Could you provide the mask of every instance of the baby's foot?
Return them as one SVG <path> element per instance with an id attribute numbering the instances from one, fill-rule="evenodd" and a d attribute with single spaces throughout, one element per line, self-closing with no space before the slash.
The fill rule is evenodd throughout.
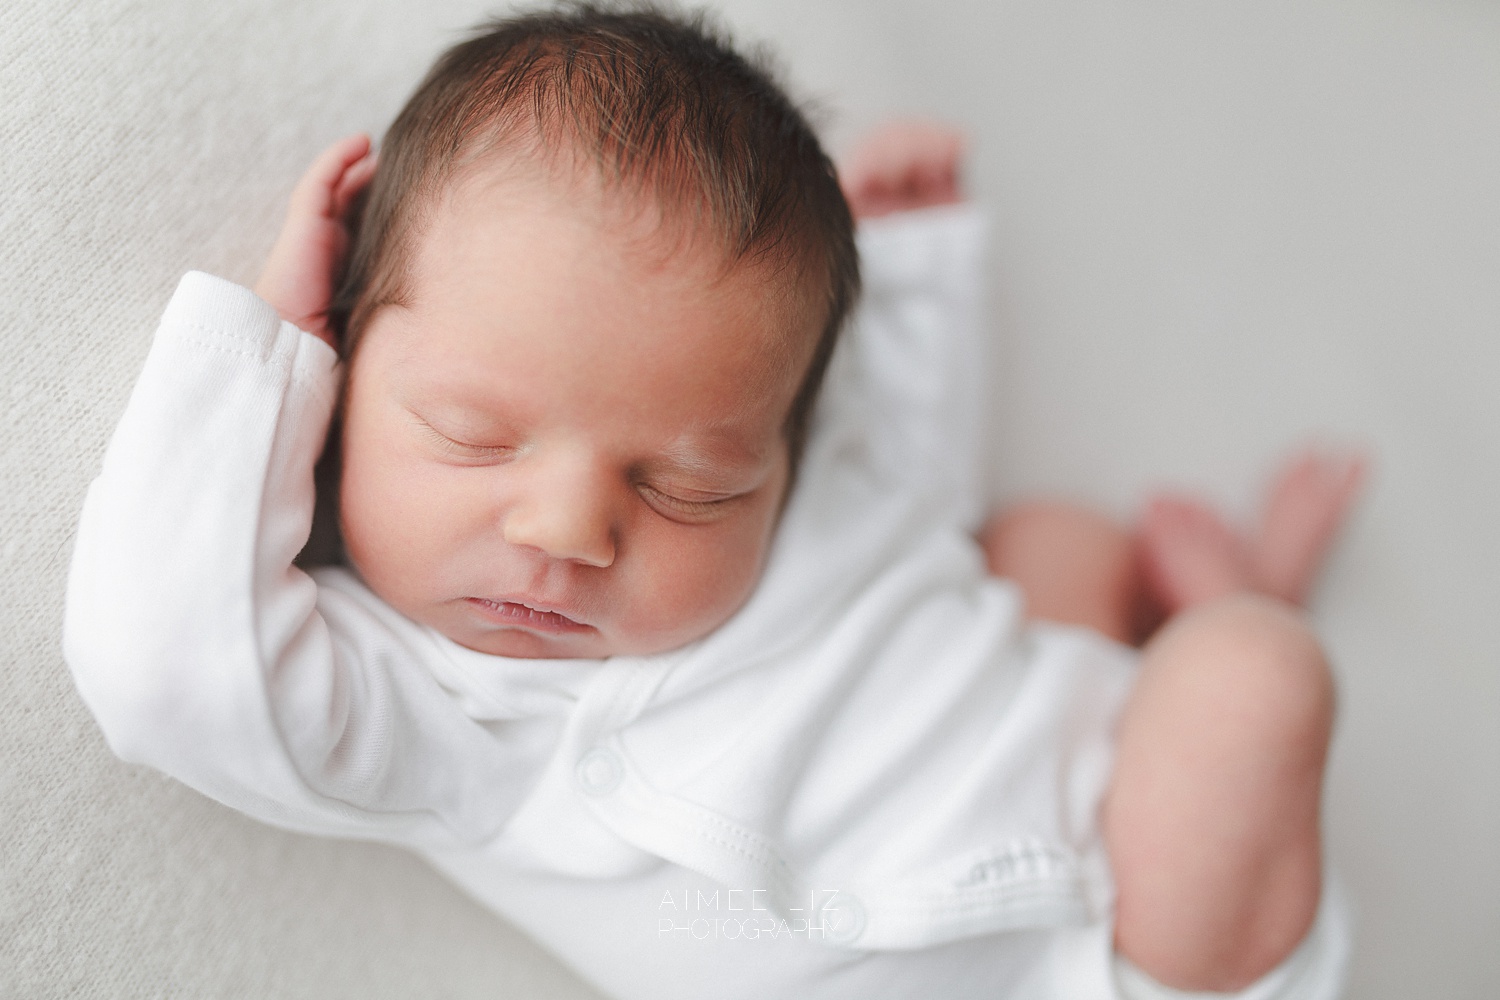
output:
<path id="1" fill-rule="evenodd" d="M 860 219 L 961 201 L 959 169 L 965 145 L 964 135 L 957 130 L 937 123 L 916 121 L 896 121 L 880 127 L 860 142 L 843 161 L 839 168 L 840 182 L 853 215 Z"/>
<path id="2" fill-rule="evenodd" d="M 1250 563 L 1256 589 L 1299 606 L 1303 605 L 1320 571 L 1328 551 L 1362 485 L 1368 463 L 1361 453 L 1325 454 L 1309 449 L 1295 456 L 1277 477 L 1267 498 L 1260 535 L 1251 554 Z"/>
<path id="3" fill-rule="evenodd" d="M 1243 541 L 1210 507 L 1198 501 L 1172 494 L 1153 497 L 1142 517 L 1139 532 L 1144 581 L 1151 597 L 1169 614 L 1251 588 L 1253 580 L 1249 555 Z"/>

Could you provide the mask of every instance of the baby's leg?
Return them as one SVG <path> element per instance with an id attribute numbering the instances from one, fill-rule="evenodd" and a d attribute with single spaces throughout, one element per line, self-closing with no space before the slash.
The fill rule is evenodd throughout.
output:
<path id="1" fill-rule="evenodd" d="M 1319 816 L 1322 774 L 1333 720 L 1333 685 L 1322 650 L 1296 610 L 1276 598 L 1244 593 L 1197 606 L 1174 617 L 1144 648 L 1139 679 L 1120 722 L 1116 768 L 1104 809 L 1103 828 L 1117 884 L 1116 950 L 1163 984 L 1185 990 L 1235 990 L 1277 966 L 1306 934 L 1317 908 L 1321 886 Z"/>
<path id="2" fill-rule="evenodd" d="M 1305 453 L 1287 466 L 1272 485 L 1259 536 L 1246 544 L 1206 506 L 1177 498 L 1159 498 L 1148 511 L 1139 534 L 1147 587 L 1173 617 L 1143 648 L 1139 679 L 1122 716 L 1116 768 L 1104 810 L 1104 833 L 1117 882 L 1116 945 L 1120 953 L 1165 985 L 1188 990 L 1233 990 L 1247 985 L 1282 961 L 1306 934 L 1318 906 L 1321 887 L 1319 813 L 1322 776 L 1332 726 L 1334 687 L 1324 654 L 1297 607 L 1311 587 L 1364 474 L 1362 458 Z"/>
<path id="3" fill-rule="evenodd" d="M 1102 514 L 1059 502 L 1033 502 L 1012 507 L 993 516 L 980 535 L 991 574 L 1016 581 L 1026 596 L 1028 613 L 1036 618 L 1090 627 L 1119 641 L 1132 644 L 1144 631 L 1143 619 L 1147 618 L 1136 539 L 1124 528 Z"/>
<path id="4" fill-rule="evenodd" d="M 1120 721 L 1116 768 L 1104 810 L 1104 832 L 1117 883 L 1116 946 L 1123 955 L 1163 984 L 1185 990 L 1233 990 L 1247 985 L 1279 963 L 1305 935 L 1317 908 L 1321 889 L 1319 803 L 1333 711 L 1333 686 L 1325 657 L 1293 602 L 1307 593 L 1363 476 L 1358 458 L 1322 457 L 1309 452 L 1289 464 L 1273 485 L 1259 536 L 1247 543 L 1203 504 L 1180 498 L 1157 498 L 1134 536 L 1100 515 L 1058 504 L 1025 505 L 992 518 L 983 538 L 991 569 L 1019 581 L 1036 617 L 1086 625 L 1124 641 L 1150 632 L 1150 608 L 1173 615 L 1143 648 L 1140 677 Z"/>
<path id="5" fill-rule="evenodd" d="M 1028 611 L 1035 618 L 1091 627 L 1119 641 L 1139 645 L 1170 615 L 1244 590 L 1259 592 L 1302 606 L 1364 478 L 1365 462 L 1359 455 L 1327 455 L 1308 450 L 1295 455 L 1271 484 L 1258 536 L 1245 540 L 1206 505 L 1194 499 L 1165 494 L 1153 498 L 1134 533 L 1101 514 L 1065 502 L 1045 501 L 1021 504 L 992 515 L 980 535 L 991 573 L 1016 581 L 1027 597 Z"/>
<path id="6" fill-rule="evenodd" d="M 1034 617 L 1092 627 L 1123 642 L 1142 634 L 1142 551 L 1154 549 L 1171 594 L 1194 596 L 1143 648 L 1139 678 L 1120 722 L 1116 767 L 1104 813 L 1104 833 L 1117 883 L 1116 944 L 1118 951 L 1160 982 L 1184 990 L 1230 990 L 1246 985 L 1276 965 L 1304 936 L 1317 906 L 1320 889 L 1318 807 L 1332 712 L 1332 683 L 1320 648 L 1294 608 L 1274 598 L 1247 592 L 1248 559 L 1217 521 L 1201 511 L 1175 507 L 1157 516 L 1144 544 L 1103 515 L 1053 502 L 1011 508 L 989 521 L 982 538 L 992 572 L 1018 581 Z"/>

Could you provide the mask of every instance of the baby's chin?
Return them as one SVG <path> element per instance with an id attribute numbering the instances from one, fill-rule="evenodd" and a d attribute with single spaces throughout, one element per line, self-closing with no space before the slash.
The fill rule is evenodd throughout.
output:
<path id="1" fill-rule="evenodd" d="M 519 659 L 604 659 L 622 652 L 617 643 L 595 629 L 565 634 L 551 634 L 517 626 L 477 629 L 472 627 L 450 628 L 437 627 L 438 631 L 457 644 L 482 654 Z"/>

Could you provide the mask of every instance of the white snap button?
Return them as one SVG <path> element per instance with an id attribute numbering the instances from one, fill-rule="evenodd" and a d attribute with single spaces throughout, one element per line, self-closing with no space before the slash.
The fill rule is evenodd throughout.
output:
<path id="1" fill-rule="evenodd" d="M 616 752 L 603 748 L 595 748 L 583 756 L 578 763 L 576 772 L 578 781 L 583 790 L 592 795 L 600 796 L 608 794 L 618 787 L 623 777 L 623 764 Z"/>
<path id="2" fill-rule="evenodd" d="M 833 944 L 844 945 L 854 942 L 864 930 L 866 919 L 865 910 L 857 898 L 848 893 L 840 891 L 834 897 L 824 904 L 820 912 L 826 940 Z"/>

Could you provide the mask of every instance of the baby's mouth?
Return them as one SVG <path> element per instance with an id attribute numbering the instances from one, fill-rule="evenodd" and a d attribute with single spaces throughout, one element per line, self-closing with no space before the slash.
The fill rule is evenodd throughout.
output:
<path id="1" fill-rule="evenodd" d="M 517 626 L 551 634 L 561 634 L 591 631 L 591 627 L 576 621 L 556 611 L 517 601 L 470 597 L 465 600 L 478 609 L 491 621 L 502 625 Z"/>

